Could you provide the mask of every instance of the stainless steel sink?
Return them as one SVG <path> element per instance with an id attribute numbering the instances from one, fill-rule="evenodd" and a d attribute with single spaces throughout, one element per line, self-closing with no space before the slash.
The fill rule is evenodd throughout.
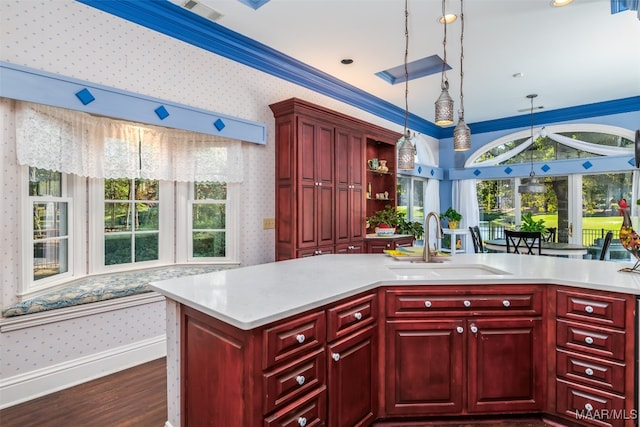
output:
<path id="1" fill-rule="evenodd" d="M 419 279 L 423 278 L 428 279 L 454 277 L 485 276 L 506 275 L 510 275 L 511 273 L 484 265 L 480 264 L 404 264 L 400 265 L 388 266 L 389 269 L 400 278 L 407 279 Z"/>

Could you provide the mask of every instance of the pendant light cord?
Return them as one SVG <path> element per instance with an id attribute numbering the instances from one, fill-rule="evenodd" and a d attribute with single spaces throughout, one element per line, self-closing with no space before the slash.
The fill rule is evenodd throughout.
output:
<path id="1" fill-rule="evenodd" d="M 404 129 L 404 136 L 408 138 L 409 137 L 408 124 L 408 117 L 409 113 L 408 98 L 409 88 L 408 81 L 409 83 L 408 64 L 409 40 L 408 17 L 408 0 L 405 0 L 405 48 L 404 61 L 405 83 L 405 106 Z"/>
<path id="2" fill-rule="evenodd" d="M 464 38 L 464 19 L 463 4 L 463 0 L 460 0 L 460 12 L 461 26 L 460 47 L 461 51 L 460 58 L 460 117 L 464 119 L 464 107 L 463 100 L 464 96 L 463 91 L 463 80 L 464 74 L 463 70 L 464 48 L 463 42 Z M 446 24 L 445 27 L 446 30 Z"/>
<path id="3" fill-rule="evenodd" d="M 447 21 L 445 9 L 445 0 L 442 0 L 442 16 L 444 29 L 443 32 L 443 60 L 441 78 L 441 88 L 443 89 L 448 88 L 448 82 L 446 76 L 447 52 L 446 54 L 447 31 Z"/>

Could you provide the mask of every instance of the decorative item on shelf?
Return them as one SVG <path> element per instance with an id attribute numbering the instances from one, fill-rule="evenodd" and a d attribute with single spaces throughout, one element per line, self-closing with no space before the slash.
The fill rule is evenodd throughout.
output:
<path id="1" fill-rule="evenodd" d="M 366 198 L 371 200 L 372 190 L 371 182 L 368 182 L 367 187 Z"/>
<path id="2" fill-rule="evenodd" d="M 387 165 L 387 160 L 379 160 L 379 162 L 378 171 L 386 173 L 390 170 L 389 169 Z"/>
<path id="3" fill-rule="evenodd" d="M 435 124 L 439 126 L 447 126 L 453 124 L 453 116 L 454 102 L 448 92 L 449 84 L 446 76 L 447 58 L 446 52 L 447 32 L 447 27 L 449 22 L 446 18 L 445 4 L 445 0 L 442 0 L 442 16 L 439 21 L 443 24 L 443 57 L 441 77 L 441 93 L 435 103 Z"/>
<path id="4" fill-rule="evenodd" d="M 386 224 L 381 224 L 377 227 L 375 227 L 375 231 L 378 236 L 387 236 L 394 235 L 396 232 L 396 228 L 390 226 Z"/>
<path id="5" fill-rule="evenodd" d="M 530 99 L 531 107 L 531 111 L 530 115 L 531 119 L 531 127 L 530 146 L 529 146 L 531 166 L 530 177 L 527 182 L 519 186 L 518 187 L 518 193 L 525 194 L 541 194 L 545 193 L 546 189 L 544 183 L 539 183 L 535 175 L 533 167 L 533 159 L 534 137 L 533 129 L 534 123 L 533 119 L 534 115 L 533 111 L 534 111 L 533 101 L 537 96 L 537 94 L 531 94 L 526 97 Z"/>
<path id="6" fill-rule="evenodd" d="M 629 212 L 629 208 L 622 208 L 621 212 L 623 216 L 623 222 L 619 232 L 619 237 L 621 245 L 629 252 L 632 254 L 636 261 L 633 267 L 622 268 L 620 271 L 629 272 L 640 273 L 640 235 L 634 230 Z"/>
<path id="7" fill-rule="evenodd" d="M 409 41 L 408 18 L 408 0 L 405 0 L 405 52 L 404 56 L 405 88 L 405 104 L 404 127 L 403 136 L 398 140 L 397 145 L 398 152 L 397 161 L 397 170 L 412 170 L 415 166 L 415 159 L 416 149 L 411 140 L 411 133 L 408 128 L 409 107 L 408 106 L 408 84 L 409 80 L 408 65 L 408 51 Z"/>
<path id="8" fill-rule="evenodd" d="M 460 19 L 461 23 L 460 54 L 460 102 L 459 119 L 453 133 L 453 147 L 454 151 L 465 151 L 471 149 L 471 133 L 470 129 L 464 120 L 463 87 L 463 79 L 464 75 L 463 70 L 464 46 L 463 42 L 464 40 L 464 25 L 463 0 L 460 0 Z"/>
<path id="9" fill-rule="evenodd" d="M 458 211 L 451 207 L 449 207 L 445 212 L 440 214 L 440 219 L 447 220 L 449 229 L 457 229 L 460 221 L 462 220 L 462 215 Z"/>
<path id="10" fill-rule="evenodd" d="M 384 234 L 389 232 L 383 228 L 393 228 L 395 233 L 406 235 L 413 235 L 415 239 L 422 239 L 424 232 L 423 224 L 417 221 L 412 222 L 406 220 L 406 213 L 398 210 L 390 205 L 386 205 L 384 209 L 377 211 L 371 216 L 366 218 L 368 226 L 367 228 L 374 228 L 377 235 L 380 229 Z"/>
<path id="11" fill-rule="evenodd" d="M 367 161 L 368 165 L 371 170 L 378 170 L 379 164 L 378 159 L 376 158 L 372 158 Z"/>

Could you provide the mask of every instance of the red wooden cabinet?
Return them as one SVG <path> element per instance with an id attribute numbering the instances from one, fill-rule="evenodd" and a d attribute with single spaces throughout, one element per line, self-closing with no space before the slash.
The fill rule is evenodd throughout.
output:
<path id="1" fill-rule="evenodd" d="M 369 236 L 365 239 L 366 249 L 366 253 L 384 253 L 384 250 L 392 250 L 401 247 L 413 246 L 414 238 L 415 237 L 407 235 L 398 235 L 390 237 L 381 237 Z"/>
<path id="2" fill-rule="evenodd" d="M 331 253 L 362 253 L 367 209 L 365 202 L 365 171 L 367 167 L 365 141 L 372 141 L 387 146 L 386 156 L 390 165 L 395 165 L 395 142 L 401 135 L 379 127 L 298 99 L 294 98 L 270 105 L 276 121 L 275 131 L 276 219 L 276 261 Z M 395 195 L 395 185 L 385 184 Z M 389 174 L 389 180 L 396 176 Z"/>

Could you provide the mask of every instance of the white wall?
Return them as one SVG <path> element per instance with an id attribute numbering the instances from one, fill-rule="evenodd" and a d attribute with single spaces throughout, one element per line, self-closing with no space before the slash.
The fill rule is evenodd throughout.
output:
<path id="1" fill-rule="evenodd" d="M 262 218 L 274 216 L 274 120 L 268 104 L 292 97 L 298 97 L 396 131 L 401 131 L 401 127 L 324 96 L 225 59 L 71 0 L 2 0 L 0 4 L 1 29 L 0 60 L 166 100 L 267 124 L 267 146 L 244 143 L 245 177 L 242 186 L 240 253 L 243 266 L 274 261 L 274 230 L 262 230 Z M 129 354 L 128 362 L 143 362 L 157 355 L 157 337 L 164 334 L 165 311 L 162 301 L 137 307 L 97 314 L 85 313 L 74 319 L 23 326 L 8 333 L 5 318 L 0 321 L 0 407 L 66 386 L 62 375 L 49 375 L 73 372 L 76 377 L 96 373 L 96 365 L 86 361 L 95 357 L 103 374 L 118 370 L 121 354 Z M 15 302 L 20 266 L 17 168 L 11 138 L 0 118 L 3 160 L 0 227 L 1 254 L 0 277 L 0 306 L 5 307 Z M 9 388 L 16 392 L 9 402 L 6 392 Z"/>

